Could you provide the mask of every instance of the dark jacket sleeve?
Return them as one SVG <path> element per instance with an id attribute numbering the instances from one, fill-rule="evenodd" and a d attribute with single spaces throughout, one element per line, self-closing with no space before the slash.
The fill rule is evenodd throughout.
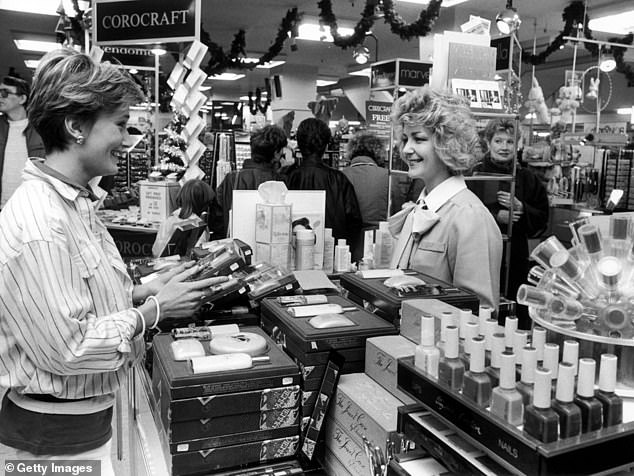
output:
<path id="1" fill-rule="evenodd" d="M 524 170 L 522 176 L 524 183 L 524 188 L 522 200 L 524 211 L 522 218 L 526 230 L 526 234 L 529 238 L 539 236 L 548 227 L 549 209 L 549 202 L 546 189 L 537 176 L 529 170 Z"/>
<path id="2" fill-rule="evenodd" d="M 229 211 L 232 205 L 232 185 L 233 181 L 232 174 L 228 174 L 217 188 L 211 207 L 209 225 L 210 229 L 213 233 L 211 237 L 212 240 L 222 239 L 227 236 L 229 217 Z"/>
<path id="3" fill-rule="evenodd" d="M 351 183 L 343 173 L 341 175 L 342 179 L 341 184 L 347 231 L 348 241 L 351 245 L 350 247 L 353 262 L 360 260 L 363 256 L 363 245 L 362 218 L 357 198 Z"/>

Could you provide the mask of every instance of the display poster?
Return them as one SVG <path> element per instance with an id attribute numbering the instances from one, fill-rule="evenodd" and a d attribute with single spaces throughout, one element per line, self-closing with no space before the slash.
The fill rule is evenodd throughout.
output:
<path id="1" fill-rule="evenodd" d="M 325 224 L 325 191 L 321 190 L 301 191 L 289 190 L 285 198 L 285 203 L 292 204 L 292 221 L 303 219 L 307 220 L 310 226 L 315 231 L 316 239 L 314 254 L 315 269 L 322 269 L 323 265 L 324 232 Z M 256 203 L 264 203 L 257 190 L 233 190 L 233 208 L 231 214 L 230 234 L 232 238 L 237 238 L 245 242 L 255 250 L 256 246 L 255 235 L 256 211 Z M 232 219 L 237 216 L 240 219 Z"/>
<path id="2" fill-rule="evenodd" d="M 200 39 L 200 0 L 95 0 L 93 7 L 93 42 L 97 45 L 110 45 L 141 44 L 191 41 Z"/>
<path id="3" fill-rule="evenodd" d="M 489 81 L 462 79 L 451 79 L 451 85 L 452 91 L 456 94 L 465 97 L 469 100 L 471 109 L 502 110 L 500 86 L 497 81 Z"/>
<path id="4" fill-rule="evenodd" d="M 420 87 L 429 84 L 431 68 L 431 64 L 416 61 L 398 60 L 398 81 L 397 86 L 412 87 Z"/>
<path id="5" fill-rule="evenodd" d="M 491 47 L 495 48 L 496 53 L 495 62 L 495 71 L 504 70 L 509 68 L 510 51 L 511 43 L 511 36 L 506 36 L 498 38 L 491 40 Z"/>
<path id="6" fill-rule="evenodd" d="M 365 106 L 367 130 L 387 142 L 389 142 L 392 126 L 390 116 L 392 106 L 392 102 L 372 101 L 366 101 Z"/>
<path id="7" fill-rule="evenodd" d="M 449 79 L 458 78 L 480 80 L 491 80 L 494 78 L 496 65 L 496 51 L 494 47 L 467 44 L 463 43 L 450 43 L 448 49 L 448 70 L 447 74 Z"/>
<path id="8" fill-rule="evenodd" d="M 396 60 L 392 60 L 386 62 L 376 63 L 371 65 L 370 88 L 386 88 L 396 86 Z"/>

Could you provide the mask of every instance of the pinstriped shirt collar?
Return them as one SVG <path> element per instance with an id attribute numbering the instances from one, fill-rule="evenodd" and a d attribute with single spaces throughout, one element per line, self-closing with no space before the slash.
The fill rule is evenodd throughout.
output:
<path id="1" fill-rule="evenodd" d="M 35 159 L 27 162 L 24 171 L 25 178 L 29 176 L 36 177 L 47 182 L 64 198 L 70 201 L 75 201 L 78 197 L 87 198 L 93 201 L 99 201 L 104 198 L 107 192 L 96 185 L 89 184 L 89 189 L 73 181 L 64 175 L 48 166 L 44 160 Z"/>
<path id="2" fill-rule="evenodd" d="M 448 201 L 455 195 L 466 188 L 466 183 L 463 176 L 451 176 L 432 190 L 428 195 L 424 189 L 419 198 L 419 202 L 426 204 L 429 210 L 436 212 Z"/>

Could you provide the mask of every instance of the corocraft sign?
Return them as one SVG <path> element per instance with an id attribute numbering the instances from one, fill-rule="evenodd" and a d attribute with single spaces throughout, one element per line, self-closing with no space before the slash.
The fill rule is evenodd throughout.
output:
<path id="1" fill-rule="evenodd" d="M 100 45 L 144 44 L 153 43 L 193 41 L 200 38 L 200 0 L 96 0 L 93 9 L 93 36 L 95 44 Z"/>

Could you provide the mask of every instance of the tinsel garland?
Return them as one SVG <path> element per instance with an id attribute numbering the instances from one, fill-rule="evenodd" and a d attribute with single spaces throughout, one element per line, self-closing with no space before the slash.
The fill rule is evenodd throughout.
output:
<path id="1" fill-rule="evenodd" d="M 378 0 L 367 0 L 363 11 L 361 20 L 354 26 L 354 33 L 350 36 L 341 36 L 338 32 L 337 20 L 332 8 L 332 4 L 330 0 L 321 0 L 318 2 L 320 23 L 328 26 L 335 45 L 344 49 L 362 44 L 373 25 L 375 20 L 375 10 Z"/>
<path id="2" fill-rule="evenodd" d="M 628 87 L 634 87 L 634 68 L 629 64 L 625 63 L 624 59 L 623 59 L 626 48 L 612 46 L 612 52 L 617 65 L 616 70 L 625 75 Z M 626 45 L 631 45 L 634 40 L 634 33 L 630 33 L 625 37 L 619 40 L 611 37 L 610 42 L 619 43 Z"/>
<path id="3" fill-rule="evenodd" d="M 296 7 L 288 10 L 285 16 L 281 22 L 275 40 L 266 53 L 261 56 L 257 62 L 245 62 L 246 51 L 245 30 L 240 30 L 235 35 L 231 45 L 229 53 L 225 53 L 222 47 L 212 41 L 210 35 L 201 27 L 201 42 L 207 46 L 210 59 L 207 65 L 204 69 L 208 75 L 212 75 L 221 73 L 227 69 L 245 69 L 252 70 L 257 66 L 267 63 L 276 57 L 281 51 L 285 42 L 289 37 L 291 33 L 296 32 L 298 23 L 302 19 Z"/>
<path id="4" fill-rule="evenodd" d="M 389 23 L 392 32 L 398 35 L 402 39 L 410 40 L 414 37 L 425 36 L 430 32 L 439 15 L 442 0 L 431 0 L 426 9 L 422 10 L 417 21 L 407 24 L 401 16 L 394 10 L 394 4 L 392 0 L 383 0 L 383 9 L 385 22 Z"/>

